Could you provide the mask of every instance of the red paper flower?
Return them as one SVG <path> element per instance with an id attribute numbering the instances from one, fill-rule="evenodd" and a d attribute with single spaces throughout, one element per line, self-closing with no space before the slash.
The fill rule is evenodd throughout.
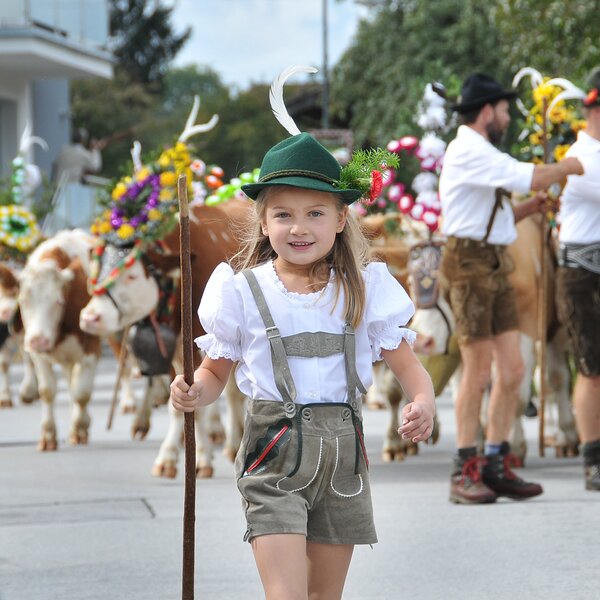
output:
<path id="1" fill-rule="evenodd" d="M 373 170 L 371 174 L 371 185 L 369 193 L 369 204 L 372 204 L 378 198 L 382 191 L 383 187 L 383 177 L 381 171 Z"/>
<path id="2" fill-rule="evenodd" d="M 587 95 L 583 102 L 584 106 L 589 106 L 596 102 L 598 99 L 599 94 L 599 90 L 597 88 L 593 88 Z"/>

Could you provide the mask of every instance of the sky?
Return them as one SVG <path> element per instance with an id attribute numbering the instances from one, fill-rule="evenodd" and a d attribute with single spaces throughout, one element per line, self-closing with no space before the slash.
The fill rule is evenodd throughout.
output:
<path id="1" fill-rule="evenodd" d="M 172 24 L 176 32 L 180 32 L 189 24 L 192 28 L 192 36 L 174 60 L 174 66 L 181 67 L 193 64 L 208 65 L 219 74 L 225 84 L 246 90 L 251 83 L 270 83 L 278 73 L 289 66 L 300 65 L 316 66 L 321 72 L 323 63 L 323 2 L 327 1 L 328 43 L 328 64 L 330 69 L 351 44 L 360 20 L 368 15 L 368 10 L 352 0 L 226 0 L 172 0 L 170 4 L 174 5 Z"/>

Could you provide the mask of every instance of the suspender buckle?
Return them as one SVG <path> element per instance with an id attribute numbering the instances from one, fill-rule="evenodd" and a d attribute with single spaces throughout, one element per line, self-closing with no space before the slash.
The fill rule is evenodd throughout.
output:
<path id="1" fill-rule="evenodd" d="M 280 333 L 277 327 L 275 326 L 270 326 L 272 327 L 267 327 L 266 330 L 267 337 L 269 340 L 273 338 L 280 337 Z"/>

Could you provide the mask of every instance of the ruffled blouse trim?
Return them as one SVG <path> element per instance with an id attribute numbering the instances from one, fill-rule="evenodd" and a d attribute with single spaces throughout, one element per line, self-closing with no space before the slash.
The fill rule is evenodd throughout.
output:
<path id="1" fill-rule="evenodd" d="M 289 291 L 279 277 L 274 266 L 273 260 L 269 260 L 266 264 L 270 277 L 276 288 L 285 296 L 292 299 L 306 301 L 317 300 L 324 292 L 327 286 L 323 289 L 315 292 L 302 293 Z M 331 282 L 331 275 L 329 280 Z"/>
<path id="2" fill-rule="evenodd" d="M 198 348 L 206 353 L 208 357 L 214 360 L 221 358 L 225 358 L 234 361 L 239 361 L 242 357 L 241 349 L 237 345 L 218 339 L 214 334 L 207 334 L 197 338 L 194 340 Z"/>
<path id="3" fill-rule="evenodd" d="M 412 346 L 416 340 L 417 332 L 404 327 L 397 326 L 388 328 L 378 335 L 377 344 L 372 346 L 372 361 L 374 362 L 382 360 L 382 350 L 396 350 L 404 339 Z"/>

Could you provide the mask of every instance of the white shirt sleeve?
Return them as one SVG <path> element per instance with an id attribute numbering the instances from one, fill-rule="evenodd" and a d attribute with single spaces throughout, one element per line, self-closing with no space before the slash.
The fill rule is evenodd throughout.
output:
<path id="1" fill-rule="evenodd" d="M 234 271 L 227 263 L 221 263 L 215 269 L 206 285 L 198 310 L 198 315 L 206 334 L 195 339 L 195 344 L 212 359 L 225 358 L 238 361 L 242 358 L 241 337 L 241 320 L 243 316 L 242 306 L 234 280 Z"/>
<path id="2" fill-rule="evenodd" d="M 372 361 L 375 362 L 382 359 L 381 350 L 395 350 L 405 338 L 412 346 L 417 334 L 405 327 L 415 312 L 414 304 L 404 289 L 390 273 L 384 263 L 373 262 L 367 265 L 365 279 L 367 288 L 365 318 L 368 336 L 372 351 Z"/>
<path id="3" fill-rule="evenodd" d="M 471 184 L 486 187 L 496 188 L 501 187 L 513 192 L 526 193 L 530 191 L 535 165 L 532 163 L 522 162 L 499 150 L 489 143 L 480 149 L 485 151 L 471 153 L 468 168 L 468 176 Z"/>

